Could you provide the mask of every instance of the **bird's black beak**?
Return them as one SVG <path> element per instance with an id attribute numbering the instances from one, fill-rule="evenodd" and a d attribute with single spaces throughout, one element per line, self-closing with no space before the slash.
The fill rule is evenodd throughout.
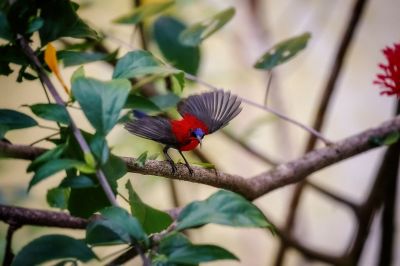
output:
<path id="1" fill-rule="evenodd" d="M 201 148 L 202 142 L 202 138 L 200 136 L 196 136 L 197 139 L 200 145 Z"/>

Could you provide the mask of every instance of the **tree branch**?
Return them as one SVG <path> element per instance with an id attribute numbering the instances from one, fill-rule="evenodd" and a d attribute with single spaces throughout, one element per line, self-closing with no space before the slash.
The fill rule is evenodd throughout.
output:
<path id="1" fill-rule="evenodd" d="M 171 172 L 170 166 L 167 162 L 151 160 L 147 161 L 143 167 L 139 166 L 135 163 L 136 158 L 122 157 L 126 164 L 129 172 L 133 172 L 148 175 L 154 175 L 169 178 L 204 184 L 233 191 L 242 195 L 248 199 L 253 200 L 273 190 L 302 180 L 307 176 L 323 168 L 371 149 L 379 147 L 370 140 L 373 138 L 383 138 L 392 132 L 400 130 L 400 116 L 397 117 L 382 124 L 378 127 L 367 130 L 326 147 L 314 150 L 295 160 L 281 164 L 271 170 L 250 178 L 245 178 L 241 176 L 229 174 L 215 170 L 206 169 L 193 166 L 194 174 L 190 175 L 186 167 L 182 164 L 177 164 L 177 171 L 174 173 Z M 46 150 L 29 146 L 15 145 L 4 142 L 0 142 L 0 154 L 4 157 L 26 159 L 33 159 L 32 155 L 38 155 Z"/>
<path id="2" fill-rule="evenodd" d="M 9 225 L 6 236 L 6 244 L 3 262 L 3 265 L 11 265 L 11 263 L 14 258 L 14 254 L 12 250 L 12 241 L 14 233 L 21 227 L 19 223 L 15 222 L 10 222 Z"/>
<path id="3" fill-rule="evenodd" d="M 56 227 L 60 228 L 81 229 L 85 229 L 88 223 L 88 220 L 82 218 L 74 217 L 66 213 L 52 211 L 38 210 L 0 204 L 0 220 L 10 225 L 16 221 L 17 221 L 20 226 L 26 225 L 41 226 Z"/>

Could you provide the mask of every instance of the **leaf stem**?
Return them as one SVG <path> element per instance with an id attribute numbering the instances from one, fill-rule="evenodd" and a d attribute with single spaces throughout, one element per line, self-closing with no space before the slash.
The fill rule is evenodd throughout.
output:
<path id="1" fill-rule="evenodd" d="M 58 131 L 59 129 L 51 127 L 38 124 L 37 126 L 40 128 L 47 129 L 55 131 Z"/>
<path id="2" fill-rule="evenodd" d="M 46 85 L 47 88 L 57 104 L 65 106 L 65 103 L 50 80 L 37 57 L 27 41 L 22 35 L 18 34 L 17 36 L 17 40 L 26 56 L 31 60 L 31 62 L 36 70 L 42 83 Z M 84 154 L 92 154 L 88 144 L 84 138 L 81 132 L 75 123 L 68 111 L 67 112 L 70 119 L 70 124 L 73 134 Z M 102 170 L 98 169 L 96 173 L 98 180 L 111 204 L 115 206 L 119 206 L 117 202 L 114 194 Z"/>
<path id="3" fill-rule="evenodd" d="M 31 146 L 32 146 L 42 141 L 47 140 L 52 137 L 60 134 L 60 132 L 56 132 L 56 133 L 51 134 L 39 139 L 35 141 L 28 145 Z"/>

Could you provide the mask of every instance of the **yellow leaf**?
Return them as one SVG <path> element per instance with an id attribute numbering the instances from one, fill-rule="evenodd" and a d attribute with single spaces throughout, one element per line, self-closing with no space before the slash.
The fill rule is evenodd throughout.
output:
<path id="1" fill-rule="evenodd" d="M 67 94 L 70 95 L 70 94 L 69 90 L 64 81 L 62 77 L 58 67 L 57 56 L 55 47 L 51 44 L 49 43 L 46 48 L 44 56 L 44 59 L 46 63 L 50 69 L 55 75 L 61 84 Z"/>

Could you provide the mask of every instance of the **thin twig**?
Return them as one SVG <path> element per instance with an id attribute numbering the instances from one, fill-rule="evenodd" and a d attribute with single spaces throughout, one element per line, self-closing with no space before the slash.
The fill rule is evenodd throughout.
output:
<path id="1" fill-rule="evenodd" d="M 132 247 L 126 251 L 110 262 L 104 265 L 107 266 L 117 266 L 122 265 L 132 259 L 138 255 L 138 254 L 135 248 L 133 247 Z"/>
<path id="2" fill-rule="evenodd" d="M 12 250 L 12 240 L 14 233 L 22 226 L 18 223 L 13 220 L 12 221 L 8 221 L 9 226 L 7 231 L 6 238 L 6 244 L 3 262 L 3 265 L 6 266 L 11 265 L 12 261 L 14 258 L 14 254 Z"/>
<path id="3" fill-rule="evenodd" d="M 280 118 L 301 128 L 305 130 L 314 136 L 322 141 L 327 145 L 330 145 L 332 142 L 324 137 L 321 133 L 320 133 L 314 129 L 295 120 L 273 109 L 263 105 L 247 99 L 242 97 L 239 98 L 245 103 L 273 114 Z M 215 90 L 221 89 L 193 75 L 186 73 L 185 72 L 185 77 L 186 79 L 194 81 L 210 89 Z"/>
<path id="4" fill-rule="evenodd" d="M 307 181 L 306 182 L 310 187 L 314 189 L 318 192 L 340 203 L 350 208 L 357 213 L 359 206 L 353 202 L 347 199 L 342 196 L 337 195 L 327 189 L 313 183 L 314 182 Z"/>
<path id="5" fill-rule="evenodd" d="M 269 158 L 271 157 L 266 155 L 262 154 L 248 145 L 242 140 L 238 137 L 233 134 L 227 130 L 222 130 L 222 134 L 230 140 L 236 143 L 237 144 L 247 152 L 254 156 L 265 163 L 270 165 L 275 166 L 279 164 L 277 160 Z"/>
<path id="6" fill-rule="evenodd" d="M 143 22 L 139 22 L 138 26 L 140 37 L 141 42 L 141 46 L 143 50 L 147 50 L 148 49 L 147 40 L 144 27 L 144 23 Z M 140 7 L 142 3 L 142 1 L 140 0 L 134 0 L 134 7 Z"/>
<path id="7" fill-rule="evenodd" d="M 54 133 L 50 135 L 44 137 L 35 141 L 28 145 L 31 146 L 32 146 L 45 140 L 47 140 L 52 137 L 60 134 L 60 132 L 55 132 L 57 133 Z"/>
<path id="8" fill-rule="evenodd" d="M 40 128 L 51 130 L 56 131 L 60 131 L 58 130 L 60 129 L 51 127 L 38 124 L 37 126 Z"/>
<path id="9" fill-rule="evenodd" d="M 265 95 L 264 102 L 264 106 L 268 106 L 268 98 L 270 90 L 270 88 L 272 83 L 273 75 L 272 71 L 267 71 L 267 74 L 268 78 L 266 90 Z"/>
<path id="10" fill-rule="evenodd" d="M 50 102 L 51 104 L 50 98 L 46 89 L 41 79 L 40 81 L 42 85 L 43 90 L 45 94 L 46 98 L 49 104 Z"/>
<path id="11" fill-rule="evenodd" d="M 130 246 L 126 246 L 128 247 L 125 247 L 119 250 L 112 252 L 111 253 L 106 255 L 100 259 L 100 261 L 104 261 L 109 259 L 110 258 L 121 254 L 125 252 L 130 249 L 132 248 Z"/>

